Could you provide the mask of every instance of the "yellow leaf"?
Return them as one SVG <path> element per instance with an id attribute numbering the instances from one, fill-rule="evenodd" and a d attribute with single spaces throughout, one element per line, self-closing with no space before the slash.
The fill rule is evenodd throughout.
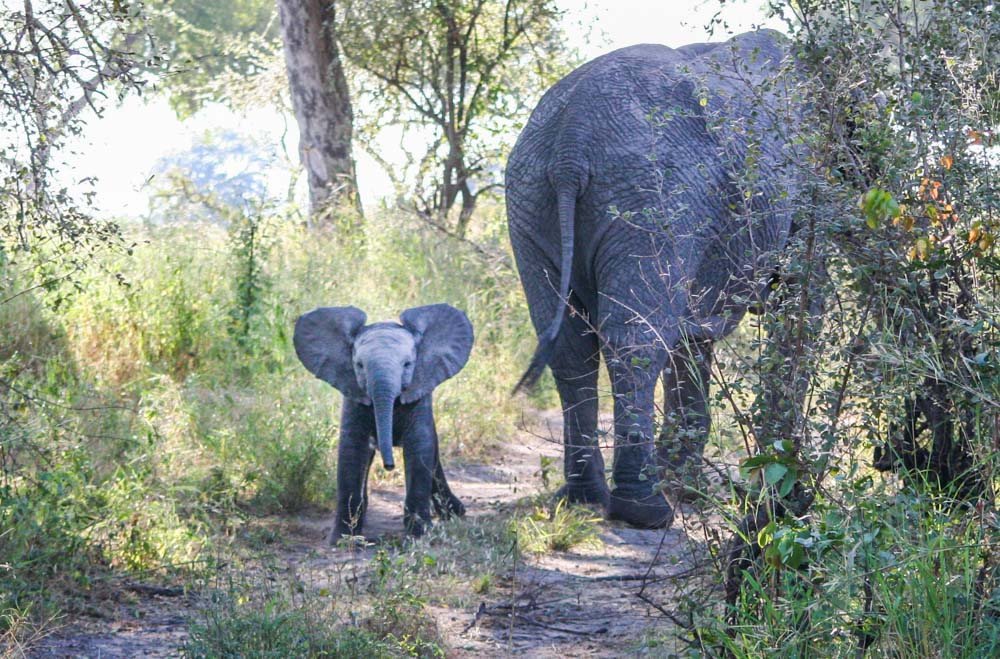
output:
<path id="1" fill-rule="evenodd" d="M 917 256 L 922 259 L 926 258 L 929 251 L 929 243 L 928 238 L 922 237 L 917 239 L 914 246 L 916 251 Z"/>
<path id="2" fill-rule="evenodd" d="M 703 97 L 699 99 L 699 103 L 701 107 L 706 107 L 708 102 L 707 98 Z"/>

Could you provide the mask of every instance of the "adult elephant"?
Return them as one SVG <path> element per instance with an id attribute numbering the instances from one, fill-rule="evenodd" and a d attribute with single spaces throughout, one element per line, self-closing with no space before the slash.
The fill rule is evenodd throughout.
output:
<path id="1" fill-rule="evenodd" d="M 608 517 L 649 529 L 670 526 L 674 512 L 658 486 L 658 467 L 699 459 L 708 425 L 706 395 L 712 342 L 730 332 L 746 312 L 748 302 L 765 295 L 774 253 L 783 247 L 789 235 L 795 186 L 788 162 L 798 156 L 781 133 L 788 125 L 775 118 L 778 104 L 788 102 L 782 74 L 788 50 L 782 35 L 761 29 L 718 44 L 694 44 L 677 49 L 643 44 L 611 52 L 578 68 L 545 93 L 516 143 L 506 167 L 506 195 L 510 238 L 540 344 L 518 388 L 533 385 L 546 365 L 551 366 L 563 407 L 566 488 L 562 492 L 572 501 L 604 503 Z M 614 400 L 613 490 L 608 488 L 597 440 L 597 385 L 599 361 L 602 353 L 609 372 Z M 699 438 L 691 447 L 672 441 L 658 450 L 654 446 L 654 389 L 661 376 L 665 385 L 665 410 L 685 416 Z"/>

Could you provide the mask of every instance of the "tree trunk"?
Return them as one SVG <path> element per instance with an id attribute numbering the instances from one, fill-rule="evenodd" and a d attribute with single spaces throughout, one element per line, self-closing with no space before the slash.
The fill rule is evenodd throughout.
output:
<path id="1" fill-rule="evenodd" d="M 299 151 L 301 162 L 307 173 L 310 197 L 310 224 L 319 225 L 332 220 L 331 208 L 341 201 L 350 200 L 360 209 L 352 149 L 352 130 L 353 114 L 349 92 L 337 41 L 334 18 L 336 3 L 329 0 L 277 0 L 284 47 L 284 53 L 292 103 L 299 129 Z"/>

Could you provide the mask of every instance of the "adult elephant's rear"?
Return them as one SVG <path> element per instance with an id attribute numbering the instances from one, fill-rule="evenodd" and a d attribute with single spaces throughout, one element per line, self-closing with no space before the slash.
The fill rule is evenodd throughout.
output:
<path id="1" fill-rule="evenodd" d="M 775 118 L 786 87 L 777 76 L 786 56 L 784 39 L 773 31 L 742 34 L 722 44 L 698 44 L 676 49 L 655 45 L 640 45 L 618 50 L 581 66 L 546 92 L 511 152 L 506 171 L 506 194 L 510 236 L 540 345 L 519 386 L 532 385 L 546 364 L 552 367 L 564 412 L 566 495 L 572 501 L 599 502 L 608 506 L 608 516 L 645 528 L 669 526 L 673 511 L 657 487 L 657 465 L 687 457 L 685 447 L 669 446 L 654 452 L 654 391 L 657 377 L 665 378 L 667 411 L 699 411 L 701 436 L 707 432 L 706 394 L 711 342 L 729 332 L 745 313 L 747 302 L 759 294 L 770 257 L 785 244 L 791 222 L 790 204 L 795 192 L 786 164 L 790 157 Z M 607 363 L 614 396 L 614 489 L 609 491 L 597 442 L 597 376 L 601 353 Z"/>

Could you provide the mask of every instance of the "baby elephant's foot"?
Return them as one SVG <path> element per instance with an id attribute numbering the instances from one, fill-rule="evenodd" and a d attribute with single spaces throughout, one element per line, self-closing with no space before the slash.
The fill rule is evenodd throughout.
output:
<path id="1" fill-rule="evenodd" d="M 452 494 L 443 497 L 435 495 L 432 499 L 435 511 L 441 520 L 446 520 L 455 517 L 460 517 L 464 516 L 466 511 L 465 507 L 459 499 Z"/>
<path id="2" fill-rule="evenodd" d="M 608 519 L 623 521 L 632 526 L 644 529 L 659 529 L 668 528 L 672 523 L 674 516 L 674 511 L 661 493 L 657 492 L 644 496 L 629 496 L 616 490 L 611 493 L 607 514 Z"/>
<path id="3" fill-rule="evenodd" d="M 602 481 L 585 483 L 578 482 L 568 483 L 559 488 L 555 494 L 557 500 L 564 499 L 571 503 L 598 504 L 606 508 L 609 504 L 610 491 L 606 483 Z"/>
<path id="4" fill-rule="evenodd" d="M 416 514 L 404 513 L 404 527 L 407 534 L 415 538 L 423 536 L 433 526 L 428 514 L 426 517 Z"/>

